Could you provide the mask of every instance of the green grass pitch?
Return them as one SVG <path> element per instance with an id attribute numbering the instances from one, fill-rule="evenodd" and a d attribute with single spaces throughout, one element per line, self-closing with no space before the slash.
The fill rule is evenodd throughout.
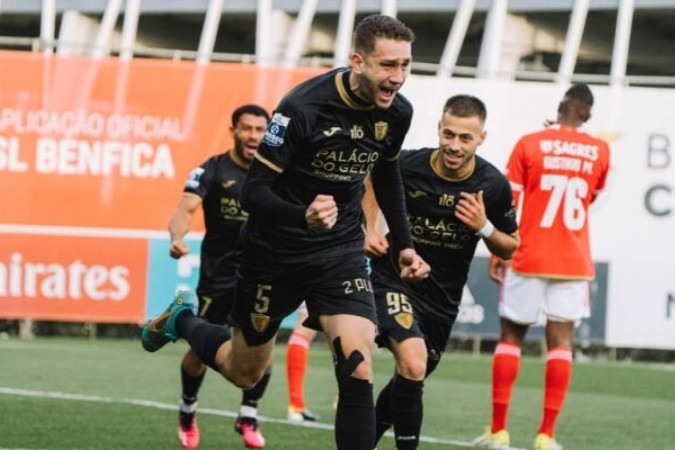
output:
<path id="1" fill-rule="evenodd" d="M 155 354 L 144 353 L 138 340 L 104 340 L 41 338 L 34 340 L 0 340 L 0 449 L 62 450 L 153 449 L 178 449 L 175 432 L 180 384 L 179 362 L 187 346 L 182 342 L 168 346 Z M 675 449 L 675 364 L 587 362 L 575 364 L 571 388 L 558 424 L 557 437 L 567 450 Z M 490 382 L 490 357 L 447 353 L 425 388 L 425 417 L 421 449 L 458 449 L 467 447 L 489 422 Z M 276 350 L 276 365 L 268 391 L 260 406 L 261 426 L 269 450 L 334 449 L 332 405 L 336 392 L 329 352 L 324 344 L 318 343 L 311 348 L 306 390 L 309 406 L 323 418 L 315 428 L 294 425 L 285 421 L 287 402 L 284 356 L 285 346 L 279 345 Z M 212 371 L 206 377 L 199 399 L 202 449 L 243 449 L 240 438 L 233 430 L 233 416 L 239 408 L 240 392 Z M 525 357 L 522 362 L 509 420 L 513 448 L 531 448 L 539 421 L 542 395 L 543 359 Z M 393 370 L 393 360 L 387 352 L 378 349 L 374 357 L 376 391 L 383 386 Z M 394 449 L 393 438 L 385 437 L 378 446 L 379 450 Z"/>

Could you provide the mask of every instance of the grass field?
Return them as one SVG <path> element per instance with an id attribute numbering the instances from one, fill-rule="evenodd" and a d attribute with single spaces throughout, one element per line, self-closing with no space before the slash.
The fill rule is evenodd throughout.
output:
<path id="1" fill-rule="evenodd" d="M 145 353 L 136 340 L 97 340 L 41 338 L 34 340 L 0 340 L 0 449 L 60 450 L 163 449 L 179 448 L 175 437 L 176 411 L 179 394 L 179 361 L 186 347 L 184 343 L 171 345 L 156 354 Z M 558 437 L 567 449 L 655 450 L 675 448 L 675 365 L 592 362 L 575 365 L 571 390 L 558 426 Z M 489 421 L 490 357 L 448 353 L 425 388 L 425 419 L 421 449 L 465 449 Z M 333 415 L 331 406 L 336 390 L 329 353 L 323 344 L 312 347 L 306 392 L 311 408 L 323 418 L 316 428 L 298 426 L 284 421 L 287 404 L 283 345 L 276 349 L 276 369 L 266 395 L 261 404 L 262 426 L 270 450 L 334 449 L 332 428 Z M 240 393 L 214 373 L 209 373 L 201 390 L 199 422 L 202 433 L 202 449 L 243 449 L 239 436 L 232 431 L 233 417 L 238 408 Z M 540 416 L 543 361 L 537 358 L 524 358 L 515 393 L 509 424 L 513 448 L 530 448 Z M 382 386 L 392 370 L 391 356 L 385 352 L 375 354 L 376 390 Z M 394 449 L 393 440 L 386 436 L 377 448 L 381 450 Z"/>

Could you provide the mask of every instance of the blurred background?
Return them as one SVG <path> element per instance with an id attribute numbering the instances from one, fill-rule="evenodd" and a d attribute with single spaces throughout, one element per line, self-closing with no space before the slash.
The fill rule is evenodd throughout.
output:
<path id="1" fill-rule="evenodd" d="M 416 108 L 406 147 L 436 146 L 436 124 L 446 97 L 465 92 L 482 97 L 488 107 L 488 138 L 480 153 L 501 169 L 518 137 L 541 128 L 544 120 L 554 118 L 558 101 L 572 82 L 590 83 L 597 100 L 587 131 L 607 138 L 613 150 L 612 172 L 607 192 L 593 209 L 591 222 L 593 250 L 598 276 L 592 286 L 591 317 L 578 326 L 579 357 L 600 353 L 615 358 L 675 359 L 675 226 L 675 175 L 671 147 L 675 134 L 675 0 L 38 0 L 3 0 L 0 4 L 0 192 L 0 337 L 45 335 L 135 336 L 138 325 L 161 310 L 176 289 L 196 286 L 201 224 L 189 235 L 192 255 L 177 262 L 169 258 L 166 224 L 181 195 L 184 179 L 195 165 L 232 144 L 228 129 L 233 108 L 254 101 L 272 110 L 288 88 L 317 73 L 348 64 L 353 27 L 365 14 L 382 13 L 398 17 L 416 32 L 412 73 L 402 91 Z M 487 251 L 483 246 L 473 266 L 452 346 L 477 352 L 490 350 L 498 334 L 497 304 L 498 288 L 485 277 Z M 528 335 L 535 350 L 540 345 L 541 327 Z"/>

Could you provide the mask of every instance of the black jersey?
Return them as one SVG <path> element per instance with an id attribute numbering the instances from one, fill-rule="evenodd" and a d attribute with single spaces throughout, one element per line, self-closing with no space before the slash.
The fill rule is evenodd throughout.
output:
<path id="1" fill-rule="evenodd" d="M 279 174 L 272 188 L 274 193 L 287 202 L 306 208 L 318 194 L 332 195 L 338 207 L 337 223 L 329 231 L 318 233 L 311 231 L 305 226 L 284 225 L 262 220 L 252 215 L 245 229 L 247 241 L 257 251 L 244 255 L 248 262 L 248 256 L 286 263 L 302 262 L 347 251 L 362 252 L 364 236 L 362 228 L 363 218 L 361 203 L 364 190 L 363 179 L 381 159 L 396 161 L 411 121 L 413 107 L 401 94 L 397 95 L 389 108 L 385 110 L 363 102 L 349 88 L 349 69 L 336 69 L 300 84 L 285 96 L 274 113 L 256 156 L 257 160 Z"/>
<path id="2" fill-rule="evenodd" d="M 222 288 L 232 286 L 235 281 L 235 270 L 239 262 L 241 253 L 236 244 L 242 224 L 247 220 L 248 215 L 240 206 L 239 195 L 247 170 L 236 154 L 232 151 L 214 156 L 193 170 L 185 184 L 184 193 L 200 196 L 202 203 L 206 232 L 201 245 L 201 261 L 199 281 L 197 291 L 199 295 L 211 295 Z"/>
<path id="3" fill-rule="evenodd" d="M 498 230 L 510 234 L 518 230 L 510 185 L 502 173 L 490 163 L 477 155 L 474 172 L 466 179 L 459 181 L 451 181 L 444 178 L 434 169 L 434 161 L 439 155 L 438 149 L 424 148 L 419 150 L 401 152 L 400 165 L 405 191 L 409 225 L 416 251 L 432 268 L 429 283 L 411 283 L 406 285 L 410 290 L 424 289 L 427 294 L 442 289 L 452 305 L 447 306 L 456 312 L 479 238 L 474 231 L 461 222 L 455 215 L 455 204 L 460 198 L 460 192 L 476 193 L 482 189 L 487 217 Z M 374 275 L 386 277 L 389 281 L 400 280 L 397 257 L 390 252 L 389 256 L 373 260 L 372 264 Z"/>

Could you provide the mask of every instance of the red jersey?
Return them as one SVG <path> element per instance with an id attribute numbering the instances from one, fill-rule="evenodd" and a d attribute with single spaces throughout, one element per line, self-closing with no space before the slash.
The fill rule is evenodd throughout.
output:
<path id="1" fill-rule="evenodd" d="M 517 143 L 509 159 L 507 173 L 515 198 L 522 200 L 522 211 L 519 224 L 520 245 L 511 262 L 512 269 L 521 275 L 565 279 L 592 279 L 595 274 L 590 251 L 588 220 L 588 212 L 590 204 L 605 185 L 610 159 L 609 147 L 607 143 L 571 127 L 557 125 L 540 132 L 524 136 Z"/>

